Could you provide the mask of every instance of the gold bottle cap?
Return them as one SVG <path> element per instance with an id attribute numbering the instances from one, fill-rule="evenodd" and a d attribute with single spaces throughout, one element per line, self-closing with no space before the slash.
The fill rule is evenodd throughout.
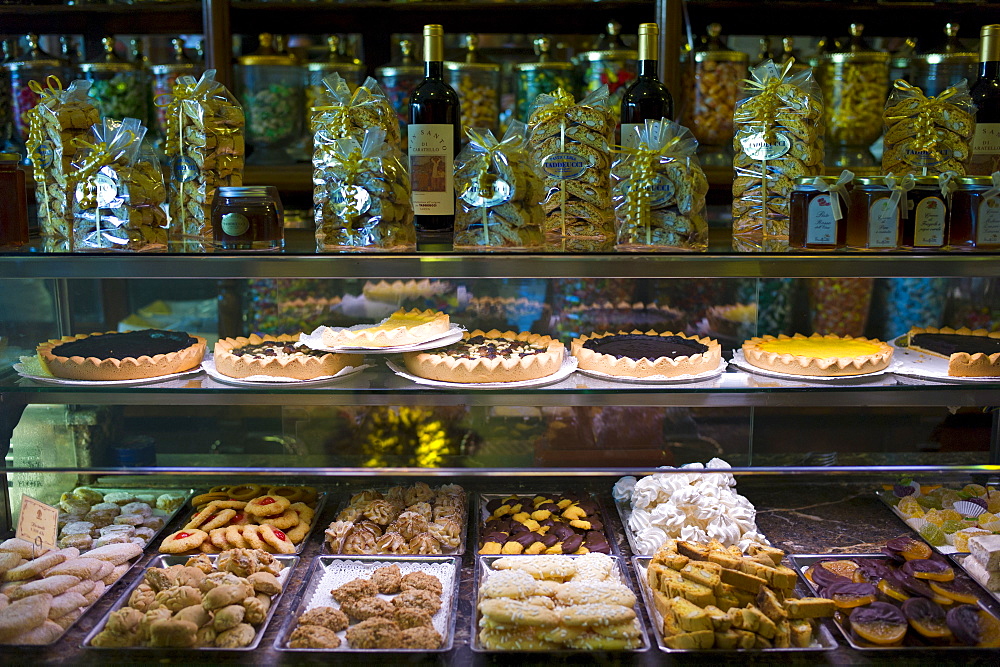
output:
<path id="1" fill-rule="evenodd" d="M 639 25 L 638 34 L 638 60 L 657 60 L 658 44 L 658 27 L 656 23 L 643 23 Z"/>
<path id="2" fill-rule="evenodd" d="M 981 29 L 980 58 L 980 62 L 993 62 L 1000 61 L 1000 24 L 983 25 Z"/>
<path id="3" fill-rule="evenodd" d="M 439 24 L 426 24 L 423 29 L 424 51 L 424 62 L 439 62 L 443 60 L 443 26 Z"/>

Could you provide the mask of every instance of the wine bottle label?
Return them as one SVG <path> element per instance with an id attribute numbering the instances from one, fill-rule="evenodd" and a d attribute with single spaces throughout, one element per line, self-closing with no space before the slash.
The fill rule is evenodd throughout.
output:
<path id="1" fill-rule="evenodd" d="M 246 233 L 250 227 L 249 219 L 245 216 L 239 213 L 227 213 L 222 216 L 221 225 L 223 232 L 229 236 L 240 236 Z"/>
<path id="2" fill-rule="evenodd" d="M 898 246 L 898 229 L 899 213 L 898 206 L 891 206 L 888 197 L 876 201 L 869 207 L 868 226 L 868 248 L 894 248 Z"/>
<path id="3" fill-rule="evenodd" d="M 408 150 L 413 207 L 415 215 L 454 215 L 455 209 L 454 178 L 453 158 L 454 154 L 454 127 L 450 124 L 410 124 L 408 128 Z"/>
<path id="4" fill-rule="evenodd" d="M 791 149 L 791 142 L 785 134 L 775 133 L 771 142 L 767 141 L 763 131 L 741 138 L 740 142 L 746 155 L 753 160 L 773 160 L 785 155 Z"/>
<path id="5" fill-rule="evenodd" d="M 996 245 L 1000 245 L 1000 199 L 994 198 L 983 200 L 979 205 L 977 227 L 976 242 L 977 246 Z"/>
<path id="6" fill-rule="evenodd" d="M 940 247 L 944 245 L 945 236 L 946 208 L 943 200 L 937 197 L 927 197 L 920 201 L 915 210 L 915 220 L 913 247 Z"/>
<path id="7" fill-rule="evenodd" d="M 1000 123 L 977 123 L 971 147 L 971 158 L 968 173 L 974 175 L 989 175 L 1000 169 Z"/>
<path id="8" fill-rule="evenodd" d="M 621 123 L 621 145 L 625 148 L 634 149 L 638 147 L 639 141 L 638 129 L 644 127 L 644 124 L 632 123 Z"/>
<path id="9" fill-rule="evenodd" d="M 831 199 L 829 194 L 822 194 L 813 198 L 808 207 L 807 214 L 806 245 L 833 245 L 836 241 L 837 224 L 833 212 Z"/>

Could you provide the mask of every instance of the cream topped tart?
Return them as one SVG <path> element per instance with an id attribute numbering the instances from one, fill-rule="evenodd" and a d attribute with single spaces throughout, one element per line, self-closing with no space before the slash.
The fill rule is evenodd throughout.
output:
<path id="1" fill-rule="evenodd" d="M 283 377 L 306 380 L 335 375 L 346 367 L 363 365 L 363 355 L 342 354 L 316 350 L 297 344 L 300 334 L 273 336 L 269 335 L 261 337 L 254 334 L 248 337 L 226 338 L 217 342 L 214 349 L 214 364 L 219 373 L 234 378 L 245 378 L 255 376 Z"/>
<path id="2" fill-rule="evenodd" d="M 876 339 L 858 338 L 843 336 L 814 334 L 808 337 L 798 334 L 791 337 L 785 335 L 756 337 L 744 342 L 742 348 L 746 360 L 750 365 L 768 370 L 789 374 L 833 377 L 859 375 L 885 370 L 891 361 L 893 350 L 889 345 Z"/>
<path id="3" fill-rule="evenodd" d="M 949 327 L 939 328 L 922 328 L 914 327 L 907 333 L 907 348 L 949 360 L 948 375 L 956 377 L 993 377 L 1000 376 L 1000 332 L 991 332 L 984 329 L 971 330 L 967 328 L 953 329 Z"/>
<path id="4" fill-rule="evenodd" d="M 450 326 L 450 320 L 448 315 L 439 311 L 414 309 L 409 311 L 401 310 L 395 312 L 377 325 L 354 330 L 344 329 L 333 331 L 324 331 L 322 337 L 324 345 L 331 347 L 351 346 L 356 347 L 390 347 L 417 344 L 436 338 L 448 333 Z"/>
<path id="5" fill-rule="evenodd" d="M 50 340 L 37 347 L 37 353 L 53 376 L 67 379 L 101 381 L 115 381 L 153 378 L 187 371 L 200 366 L 206 347 L 206 339 L 181 332 L 153 329 L 135 331 L 82 334 Z"/>
<path id="6" fill-rule="evenodd" d="M 687 335 L 680 333 L 633 330 L 626 332 L 593 334 L 574 340 L 571 345 L 572 354 L 578 359 L 579 368 L 621 377 L 643 378 L 653 376 L 675 377 L 682 375 L 693 375 L 717 369 L 721 360 L 721 346 L 713 339 Z"/>
<path id="7" fill-rule="evenodd" d="M 464 333 L 463 340 L 443 348 L 422 352 L 410 352 L 404 354 L 405 365 L 409 372 L 420 377 L 446 382 L 465 383 L 513 382 L 544 378 L 557 372 L 562 364 L 565 348 L 562 343 L 549 337 L 526 332 L 501 331 L 494 329 L 488 331 L 477 330 Z"/>

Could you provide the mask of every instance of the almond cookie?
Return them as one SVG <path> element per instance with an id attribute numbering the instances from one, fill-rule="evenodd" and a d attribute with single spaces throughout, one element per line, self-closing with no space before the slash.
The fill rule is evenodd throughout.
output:
<path id="1" fill-rule="evenodd" d="M 571 582 L 563 584 L 555 598 L 560 604 L 568 606 L 603 602 L 609 604 L 633 607 L 636 603 L 636 598 L 633 592 L 625 586 L 618 584 L 595 581 Z"/>
<path id="2" fill-rule="evenodd" d="M 46 571 L 44 576 L 49 577 L 60 575 L 70 575 L 83 579 L 93 579 L 102 578 L 97 576 L 105 562 L 94 558 L 80 557 L 62 563 Z"/>
<path id="3" fill-rule="evenodd" d="M 208 538 L 208 534 L 205 532 L 196 528 L 192 529 L 185 528 L 174 533 L 163 539 L 158 550 L 163 553 L 180 553 L 199 548 Z"/>
<path id="4" fill-rule="evenodd" d="M 283 496 L 269 495 L 259 497 L 255 498 L 246 504 L 245 511 L 257 517 L 269 517 L 279 515 L 285 512 L 291 504 L 289 500 Z"/>
<path id="5" fill-rule="evenodd" d="M 560 618 L 555 612 L 544 607 L 531 604 L 518 600 L 503 598 L 482 600 L 479 604 L 479 609 L 483 616 L 499 624 L 514 626 L 524 626 L 551 627 L 559 624 Z"/>
<path id="6" fill-rule="evenodd" d="M 569 626 L 578 626 L 582 627 L 619 625 L 634 620 L 636 616 L 633 609 L 615 604 L 597 603 L 570 606 L 559 611 L 559 617 L 563 624 Z"/>
<path id="7" fill-rule="evenodd" d="M 400 583 L 400 587 L 403 591 L 412 590 L 425 590 L 440 595 L 442 591 L 442 585 L 440 579 L 433 575 L 418 571 L 414 571 L 402 576 Z"/>
<path id="8" fill-rule="evenodd" d="M 76 608 L 65 614 L 56 618 L 50 620 L 60 626 L 65 631 L 82 616 L 85 609 L 83 608 Z M 86 607 L 86 601 L 83 606 Z"/>
<path id="9" fill-rule="evenodd" d="M 23 558 L 29 559 L 34 557 L 36 548 L 32 543 L 19 538 L 11 538 L 0 543 L 0 552 L 5 552 L 16 553 Z"/>
<path id="10" fill-rule="evenodd" d="M 291 648 L 309 648 L 332 649 L 338 648 L 342 642 L 335 632 L 325 627 L 317 625 L 304 625 L 300 623 L 293 632 L 290 637 L 288 646 Z"/>
<path id="11" fill-rule="evenodd" d="M 282 554 L 295 554 L 295 546 L 288 538 L 283 531 L 272 527 L 268 525 L 261 525 L 259 528 L 259 533 L 268 546 L 276 552 Z"/>
<path id="12" fill-rule="evenodd" d="M 18 636 L 12 643 L 24 645 L 43 645 L 52 643 L 60 637 L 64 631 L 62 627 L 53 621 L 46 619 L 41 624 Z"/>
<path id="13" fill-rule="evenodd" d="M 288 508 L 297 512 L 300 522 L 305 523 L 311 523 L 315 513 L 315 511 L 303 502 L 293 502 Z"/>
<path id="14" fill-rule="evenodd" d="M 9 570 L 21 564 L 21 558 L 20 554 L 12 552 L 0 552 L 0 579 Z"/>
<path id="15" fill-rule="evenodd" d="M 341 610 L 351 618 L 357 620 L 362 621 L 373 618 L 392 618 L 394 611 L 394 607 L 390 602 L 382 598 L 376 597 L 351 598 L 341 604 Z"/>
<path id="16" fill-rule="evenodd" d="M 536 595 L 536 580 L 527 572 L 520 570 L 500 570 L 491 573 L 480 588 L 480 596 L 487 598 L 505 598 L 520 599 Z"/>
<path id="17" fill-rule="evenodd" d="M 247 646 L 251 643 L 256 635 L 256 630 L 250 625 L 246 623 L 242 623 L 234 628 L 230 629 L 218 634 L 215 640 L 215 646 L 221 648 L 239 648 Z"/>
<path id="18" fill-rule="evenodd" d="M 306 523 L 300 523 L 286 532 L 287 537 L 293 544 L 297 544 L 304 540 L 310 528 L 310 524 Z"/>
<path id="19" fill-rule="evenodd" d="M 232 519 L 236 517 L 237 513 L 235 509 L 221 509 L 210 515 L 206 520 L 203 525 L 200 526 L 200 530 L 207 532 L 220 527 L 227 526 Z"/>
<path id="20" fill-rule="evenodd" d="M 113 566 L 111 572 L 99 579 L 106 586 L 111 586 L 124 576 L 124 575 L 128 570 L 131 565 L 127 563 L 117 566 Z"/>
<path id="21" fill-rule="evenodd" d="M 377 568 L 374 570 L 371 577 L 371 581 L 375 586 L 379 593 L 389 595 L 400 592 L 402 575 L 398 565 L 392 564 L 393 565 Z"/>
<path id="22" fill-rule="evenodd" d="M 86 598 L 82 595 L 73 591 L 69 591 L 53 597 L 48 614 L 49 619 L 54 620 L 71 612 L 87 605 Z"/>
<path id="23" fill-rule="evenodd" d="M 401 630 L 395 622 L 384 618 L 370 618 L 347 629 L 346 637 L 349 645 L 355 648 L 366 648 L 370 649 L 398 647 L 401 641 Z"/>
<path id="24" fill-rule="evenodd" d="M 29 580 L 39 575 L 46 570 L 62 563 L 67 560 L 67 556 L 59 552 L 49 552 L 22 565 L 12 568 L 5 573 L 4 577 L 6 581 L 12 582 Z"/>
<path id="25" fill-rule="evenodd" d="M 297 525 L 300 521 L 298 513 L 294 510 L 288 509 L 281 514 L 276 516 L 270 516 L 260 519 L 260 525 L 269 525 L 273 527 L 284 531 Z"/>
<path id="26" fill-rule="evenodd" d="M 255 549 L 266 550 L 267 546 L 260 533 L 261 526 L 250 524 L 240 527 L 240 533 L 243 539 L 249 548 Z"/>
<path id="27" fill-rule="evenodd" d="M 325 628 L 333 632 L 340 632 L 348 627 L 349 621 L 346 615 L 341 611 L 332 607 L 317 607 L 308 611 L 299 617 L 298 622 L 299 626 L 307 625 L 320 626 Z"/>

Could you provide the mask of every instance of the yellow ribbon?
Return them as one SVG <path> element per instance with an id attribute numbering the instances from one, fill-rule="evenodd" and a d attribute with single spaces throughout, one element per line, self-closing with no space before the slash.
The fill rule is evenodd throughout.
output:
<path id="1" fill-rule="evenodd" d="M 958 185 L 954 179 L 958 177 L 958 172 L 947 170 L 938 175 L 939 187 L 943 198 L 946 202 L 953 192 L 958 189 Z"/>
<path id="2" fill-rule="evenodd" d="M 638 147 L 629 147 L 621 146 L 614 148 L 612 152 L 631 156 L 631 173 L 629 186 L 625 194 L 625 212 L 627 219 L 635 220 L 640 227 L 645 229 L 646 245 L 652 245 L 651 201 L 657 175 L 656 165 L 668 160 L 687 157 L 679 150 L 682 139 L 675 135 L 657 147 L 650 146 L 650 127 L 641 129 Z"/>
<path id="3" fill-rule="evenodd" d="M 943 161 L 945 157 L 937 148 L 939 141 L 934 120 L 940 113 L 946 104 L 951 104 L 948 100 L 960 93 L 959 86 L 951 86 L 935 97 L 927 97 L 921 89 L 901 79 L 897 79 L 894 83 L 894 88 L 904 94 L 904 99 L 917 99 L 917 107 L 910 114 L 885 116 L 888 123 L 910 120 L 916 133 L 909 144 L 912 149 L 918 151 L 926 151 L 937 162 Z"/>
<path id="4" fill-rule="evenodd" d="M 135 141 L 135 135 L 130 131 L 125 131 L 125 143 L 121 143 L 121 139 L 116 136 L 111 142 L 99 141 L 95 143 L 91 143 L 80 137 L 73 138 L 73 144 L 80 149 L 89 149 L 91 152 L 79 162 L 74 164 L 77 168 L 76 180 L 85 184 L 82 197 L 79 202 L 80 207 L 84 209 L 95 208 L 97 204 L 96 197 L 96 186 L 93 181 L 94 178 L 102 168 L 115 162 L 124 154 L 126 149 Z"/>
<path id="5" fill-rule="evenodd" d="M 852 181 L 854 177 L 854 172 L 844 169 L 835 184 L 830 184 L 822 177 L 816 177 L 812 184 L 818 191 L 832 193 L 831 200 L 831 206 L 833 213 L 835 219 L 841 219 L 843 216 L 840 200 L 843 199 L 846 204 L 848 200 L 848 195 L 846 185 Z"/>
<path id="6" fill-rule="evenodd" d="M 555 92 L 550 95 L 551 101 L 543 101 L 545 107 L 539 111 L 536 117 L 536 122 L 540 123 L 566 113 L 568 109 L 574 106 L 575 102 L 573 95 L 569 92 L 560 87 Z"/>
<path id="7" fill-rule="evenodd" d="M 475 167 L 476 175 L 474 179 L 480 194 L 493 189 L 493 184 L 491 170 L 494 164 L 500 175 L 504 175 L 509 163 L 507 152 L 515 150 L 523 139 L 516 135 L 507 137 L 502 141 L 498 141 L 489 130 L 482 134 L 471 128 L 467 128 L 466 133 L 469 139 L 468 149 L 475 153 Z M 484 239 L 484 245 L 489 246 L 490 242 L 488 224 L 488 206 L 482 206 L 481 211 Z"/>
<path id="8" fill-rule="evenodd" d="M 344 175 L 331 182 L 327 186 L 339 184 L 343 190 L 353 187 L 364 188 L 355 185 L 357 177 L 366 172 L 382 173 L 383 169 L 382 159 L 389 148 L 384 130 L 373 128 L 366 131 L 363 145 L 352 137 L 341 137 L 330 142 L 328 157 L 324 166 L 334 167 Z M 355 198 L 346 195 L 341 202 L 331 201 L 336 214 L 346 221 L 348 227 L 353 230 L 353 220 L 362 213 Z M 369 193 L 369 198 L 374 199 L 376 195 Z"/>

